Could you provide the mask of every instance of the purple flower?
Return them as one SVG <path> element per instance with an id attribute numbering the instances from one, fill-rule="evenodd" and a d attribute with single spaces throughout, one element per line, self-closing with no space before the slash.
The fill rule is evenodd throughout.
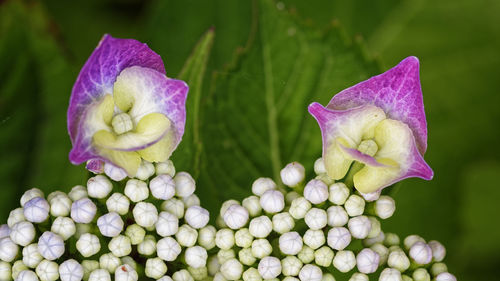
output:
<path id="1" fill-rule="evenodd" d="M 316 119 L 322 131 L 323 145 L 323 157 L 327 174 L 335 180 L 343 179 L 354 161 L 363 165 L 353 176 L 354 185 L 360 192 L 365 194 L 379 191 L 385 187 L 403 179 L 411 177 L 418 177 L 429 180 L 433 177 L 433 172 L 422 157 L 427 147 L 427 127 L 419 76 L 419 63 L 417 57 L 408 57 L 393 68 L 384 73 L 369 79 L 342 91 L 333 97 L 326 108 L 315 102 L 309 106 L 309 111 Z"/>
<path id="2" fill-rule="evenodd" d="M 152 162 L 160 162 L 168 159 L 179 143 L 184 132 L 185 118 L 185 104 L 188 88 L 185 82 L 166 77 L 163 63 L 159 55 L 149 49 L 147 45 L 132 39 L 119 39 L 105 35 L 81 70 L 73 88 L 67 115 L 68 130 L 73 146 L 69 155 L 70 161 L 74 164 L 79 164 L 87 161 L 87 168 L 93 171 L 101 172 L 105 161 L 124 169 L 130 176 L 134 176 L 142 159 Z"/>

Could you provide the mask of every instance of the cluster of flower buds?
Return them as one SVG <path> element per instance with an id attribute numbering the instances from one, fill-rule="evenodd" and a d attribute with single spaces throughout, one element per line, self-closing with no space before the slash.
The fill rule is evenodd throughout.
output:
<path id="1" fill-rule="evenodd" d="M 219 249 L 214 267 L 220 267 L 215 275 L 213 280 L 243 280 L 247 281 L 268 280 L 295 280 L 308 281 L 335 280 L 335 272 L 351 274 L 350 281 L 360 281 L 369 280 L 369 275 L 381 272 L 378 281 L 422 281 L 426 280 L 447 281 L 456 280 L 454 276 L 447 272 L 447 266 L 441 262 L 445 255 L 445 248 L 437 241 L 426 242 L 419 236 L 409 236 L 404 241 L 404 246 L 400 247 L 400 240 L 397 235 L 382 232 L 380 219 L 386 219 L 392 216 L 395 210 L 395 201 L 390 197 L 379 193 L 367 194 L 359 194 L 351 187 L 340 181 L 336 182 L 327 176 L 322 158 L 315 162 L 314 169 L 317 177 L 305 183 L 305 168 L 297 162 L 291 163 L 281 170 L 282 187 L 269 178 L 260 178 L 254 181 L 252 188 L 253 195 L 246 198 L 240 202 L 233 200 L 226 201 L 222 206 L 217 221 L 219 229 L 215 237 L 215 243 Z"/>
<path id="2" fill-rule="evenodd" d="M 97 281 L 115 280 L 120 281 L 136 281 L 142 276 L 163 281 L 201 280 L 208 276 L 207 251 L 215 247 L 216 228 L 208 226 L 209 212 L 200 206 L 200 199 L 194 194 L 196 181 L 186 172 L 176 172 L 171 160 L 155 164 L 143 161 L 134 178 L 128 178 L 124 170 L 108 164 L 104 168 L 104 174 L 95 175 L 89 179 L 86 186 L 75 186 L 68 194 L 58 191 L 54 192 L 45 197 L 41 190 L 34 188 L 27 191 L 20 200 L 21 206 L 10 213 L 7 224 L 0 225 L 0 280 L 39 281 L 78 281 L 82 280 Z"/>

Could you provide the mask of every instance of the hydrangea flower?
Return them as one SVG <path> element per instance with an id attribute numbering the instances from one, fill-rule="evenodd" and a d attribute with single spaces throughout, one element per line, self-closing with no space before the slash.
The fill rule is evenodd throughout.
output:
<path id="1" fill-rule="evenodd" d="M 131 39 L 120 39 L 105 35 L 81 70 L 73 88 L 67 115 L 68 130 L 73 146 L 68 158 L 74 165 L 88 161 L 87 169 L 99 172 L 103 171 L 104 163 L 110 163 L 125 170 L 130 177 L 134 176 L 138 170 L 142 159 L 152 162 L 161 162 L 167 160 L 182 138 L 185 122 L 185 103 L 188 87 L 183 81 L 167 78 L 162 59 L 145 44 Z"/>
<path id="2" fill-rule="evenodd" d="M 408 57 L 393 68 L 382 74 L 369 79 L 342 91 L 333 97 L 325 108 L 318 103 L 314 103 L 309 106 L 309 112 L 315 117 L 321 129 L 323 141 L 323 156 L 324 164 L 327 174 L 336 181 L 345 177 L 353 161 L 363 165 L 353 176 L 354 186 L 362 193 L 366 194 L 376 192 L 400 180 L 411 177 L 418 177 L 429 180 L 433 177 L 433 172 L 424 160 L 423 156 L 427 147 L 427 127 L 419 76 L 419 63 L 417 57 Z"/>

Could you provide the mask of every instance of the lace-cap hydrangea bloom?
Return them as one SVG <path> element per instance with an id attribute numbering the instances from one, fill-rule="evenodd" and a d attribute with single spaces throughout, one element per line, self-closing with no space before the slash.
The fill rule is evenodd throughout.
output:
<path id="1" fill-rule="evenodd" d="M 185 82 L 167 77 L 163 63 L 159 55 L 149 49 L 147 45 L 131 39 L 120 39 L 105 35 L 81 70 L 72 91 L 67 117 L 67 125 L 73 147 L 69 155 L 70 160 L 74 165 L 87 161 L 87 169 L 101 173 L 104 162 L 123 168 L 129 176 L 134 176 L 142 160 L 153 162 L 159 162 L 167 160 L 180 141 L 184 132 L 185 118 L 185 104 L 188 88 Z"/>
<path id="2" fill-rule="evenodd" d="M 325 108 L 318 103 L 312 103 L 309 107 L 309 111 L 315 118 L 319 124 L 322 133 L 323 143 L 323 157 L 327 174 L 335 180 L 343 179 L 354 161 L 363 164 L 362 168 L 353 175 L 354 186 L 359 192 L 366 194 L 376 192 L 400 180 L 411 177 L 418 177 L 428 180 L 432 179 L 434 173 L 423 158 L 427 145 L 427 127 L 419 76 L 419 60 L 415 57 L 408 57 L 393 68 L 384 73 L 369 79 L 342 91 L 333 97 Z"/>

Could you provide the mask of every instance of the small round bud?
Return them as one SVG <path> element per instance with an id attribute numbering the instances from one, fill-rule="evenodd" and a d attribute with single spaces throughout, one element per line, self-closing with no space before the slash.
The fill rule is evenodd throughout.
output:
<path id="1" fill-rule="evenodd" d="M 428 244 L 431 248 L 434 261 L 440 262 L 445 259 L 446 253 L 446 249 L 440 242 L 433 240 L 428 243 Z"/>
<path id="2" fill-rule="evenodd" d="M 168 212 L 161 212 L 158 217 L 158 219 L 155 225 L 156 230 L 159 235 L 163 237 L 170 236 L 176 234 L 178 231 L 179 219 L 174 215 Z"/>
<path id="3" fill-rule="evenodd" d="M 142 226 L 147 228 L 152 226 L 157 222 L 158 218 L 158 212 L 156 208 L 153 204 L 144 202 L 140 202 L 138 203 L 137 203 L 133 210 L 133 215 L 134 219 L 138 225 Z"/>
<path id="4" fill-rule="evenodd" d="M 225 213 L 230 206 L 235 204 L 239 205 L 239 202 L 235 200 L 231 199 L 226 201 L 222 204 L 222 205 L 220 209 L 220 213 L 219 213 L 221 217 L 223 217 Z"/>
<path id="5" fill-rule="evenodd" d="M 259 258 L 259 259 L 269 255 L 272 253 L 272 247 L 268 240 L 264 239 L 257 239 L 253 241 L 251 246 L 254 257 Z"/>
<path id="6" fill-rule="evenodd" d="M 35 237 L 36 232 L 34 227 L 32 223 L 24 221 L 22 221 L 13 225 L 11 229 L 10 236 L 11 240 L 15 243 L 21 246 L 26 246 L 32 242 Z"/>
<path id="7" fill-rule="evenodd" d="M 15 281 L 16 280 L 19 274 L 24 270 L 29 270 L 29 268 L 21 261 L 23 260 L 18 260 L 14 262 L 12 266 L 12 277 Z"/>
<path id="8" fill-rule="evenodd" d="M 350 281 L 369 281 L 369 277 L 365 274 L 361 273 L 354 273 L 349 280 Z"/>
<path id="9" fill-rule="evenodd" d="M 285 213 L 280 213 L 273 216 L 272 221 L 273 226 L 273 230 L 278 233 L 281 234 L 291 231 L 294 227 L 295 226 L 295 222 L 293 218 L 288 212 L 283 212 Z"/>
<path id="10" fill-rule="evenodd" d="M 234 250 L 230 249 L 228 250 L 220 249 L 217 254 L 217 258 L 219 262 L 219 263 L 223 264 L 224 262 L 228 260 L 236 257 Z"/>
<path id="11" fill-rule="evenodd" d="M 359 272 L 367 274 L 374 273 L 377 269 L 379 265 L 380 259 L 380 258 L 379 254 L 371 249 L 367 248 L 365 248 L 359 252 L 356 258 L 357 264 L 357 265 Z"/>
<path id="12" fill-rule="evenodd" d="M 190 195 L 195 191 L 196 185 L 195 181 L 194 180 L 190 174 L 186 172 L 180 172 L 176 174 L 174 178 L 175 184 L 176 195 L 180 197 L 186 197 Z"/>
<path id="13" fill-rule="evenodd" d="M 438 263 L 434 263 L 431 267 L 431 271 L 430 269 L 432 275 L 435 276 L 439 275 L 439 274 L 444 272 L 448 272 L 448 268 L 447 268 L 446 264 L 445 264 L 441 262 L 436 262 Z"/>
<path id="14" fill-rule="evenodd" d="M 432 261 L 432 250 L 430 246 L 423 242 L 417 242 L 413 244 L 414 245 L 410 248 L 409 253 L 410 257 L 418 264 L 422 265 L 426 265 Z"/>
<path id="15" fill-rule="evenodd" d="M 283 275 L 288 276 L 297 276 L 299 273 L 303 265 L 301 261 L 297 257 L 293 256 L 287 256 L 281 261 L 282 267 L 282 271 Z"/>
<path id="16" fill-rule="evenodd" d="M 164 261 L 159 258 L 151 258 L 146 261 L 146 265 L 145 272 L 146 276 L 154 279 L 158 279 L 165 275 L 167 271 L 167 266 Z"/>
<path id="17" fill-rule="evenodd" d="M 385 233 L 384 243 L 387 247 L 394 246 L 398 246 L 400 243 L 400 239 L 398 235 L 393 233 Z"/>
<path id="18" fill-rule="evenodd" d="M 343 250 L 338 252 L 337 253 L 333 260 L 333 264 L 335 268 L 336 268 L 341 272 L 345 273 L 353 269 L 356 265 L 356 259 L 353 252 L 347 250 Z"/>
<path id="19" fill-rule="evenodd" d="M 428 273 L 426 269 L 422 268 L 418 268 L 413 272 L 412 276 L 414 281 L 430 281 L 431 279 L 431 277 L 429 273 Z"/>
<path id="20" fill-rule="evenodd" d="M 212 276 L 214 276 L 219 270 L 221 265 L 216 255 L 212 255 L 208 260 L 208 264 L 207 266 L 209 275 Z"/>
<path id="21" fill-rule="evenodd" d="M 153 196 L 154 197 L 158 199 L 167 200 L 171 198 L 175 195 L 175 183 L 171 176 L 165 174 L 161 174 L 152 179 L 149 183 L 149 187 Z"/>
<path id="22" fill-rule="evenodd" d="M 222 264 L 221 269 L 220 269 L 223 276 L 228 280 L 236 280 L 240 279 L 243 272 L 243 267 L 241 263 L 237 260 L 233 258 L 228 260 Z"/>
<path id="23" fill-rule="evenodd" d="M 304 189 L 304 197 L 313 204 L 319 204 L 326 201 L 329 197 L 327 185 L 322 181 L 320 180 L 313 179 L 307 183 Z"/>
<path id="24" fill-rule="evenodd" d="M 272 229 L 272 223 L 270 219 L 266 216 L 262 216 L 254 218 L 250 221 L 249 228 L 251 235 L 257 238 L 264 238 L 268 236 L 271 233 Z"/>
<path id="25" fill-rule="evenodd" d="M 183 218 L 184 214 L 184 205 L 183 201 L 180 200 L 175 198 L 171 198 L 171 199 L 164 201 L 161 206 L 161 209 L 170 213 L 174 215 L 179 219 Z"/>
<path id="26" fill-rule="evenodd" d="M 314 250 L 312 249 L 308 246 L 304 245 L 301 251 L 299 252 L 298 257 L 304 264 L 307 264 L 313 261 L 314 259 Z"/>
<path id="27" fill-rule="evenodd" d="M 56 263 L 52 261 L 47 260 L 43 260 L 37 265 L 36 269 L 36 273 L 38 277 L 39 277 L 41 281 L 54 281 L 58 279 L 59 279 L 59 265 Z"/>
<path id="28" fill-rule="evenodd" d="M 157 253 L 158 257 L 166 261 L 174 261 L 178 256 L 181 252 L 181 248 L 178 242 L 174 239 L 170 237 L 166 237 L 161 239 L 160 239 L 156 245 Z"/>
<path id="29" fill-rule="evenodd" d="M 321 281 L 323 275 L 321 269 L 317 266 L 311 264 L 307 264 L 303 266 L 299 273 L 299 279 L 302 281 Z"/>
<path id="30" fill-rule="evenodd" d="M 93 220 L 96 213 L 97 209 L 96 205 L 89 199 L 87 198 L 83 198 L 76 201 L 74 201 L 71 207 L 71 217 L 76 223 L 80 223 L 85 224 L 89 223 Z"/>
<path id="31" fill-rule="evenodd" d="M 55 260 L 62 256 L 65 250 L 64 242 L 62 238 L 58 235 L 52 232 L 46 231 L 40 237 L 38 241 L 38 250 L 43 257 L 48 260 Z"/>
<path id="32" fill-rule="evenodd" d="M 127 176 L 127 174 L 125 170 L 110 163 L 105 163 L 104 166 L 104 173 L 110 178 L 114 181 L 118 182 L 126 178 Z"/>
<path id="33" fill-rule="evenodd" d="M 40 223 L 44 221 L 48 218 L 49 214 L 50 207 L 48 203 L 44 198 L 40 197 L 36 197 L 32 199 L 25 203 L 24 208 L 24 216 L 26 219 L 28 221 L 36 223 Z"/>
<path id="34" fill-rule="evenodd" d="M 155 172 L 155 167 L 152 163 L 143 160 L 139 166 L 136 174 L 135 177 L 141 180 L 145 181 L 151 177 Z"/>
<path id="35" fill-rule="evenodd" d="M 183 269 L 174 273 L 172 276 L 173 281 L 191 281 L 195 280 L 193 278 L 187 270 Z"/>
<path id="36" fill-rule="evenodd" d="M 198 234 L 196 230 L 192 228 L 188 225 L 184 224 L 179 229 L 176 235 L 175 236 L 180 245 L 185 247 L 189 247 L 194 246 L 197 240 L 198 236 Z"/>
<path id="37" fill-rule="evenodd" d="M 314 163 L 314 170 L 317 175 L 326 173 L 326 169 L 324 163 L 323 158 L 318 158 Z"/>
<path id="38" fill-rule="evenodd" d="M 0 239 L 5 237 L 9 237 L 10 235 L 11 230 L 7 224 L 2 224 L 4 225 L 0 225 Z"/>
<path id="39" fill-rule="evenodd" d="M 24 209 L 22 208 L 16 208 L 9 213 L 9 216 L 7 222 L 8 227 L 12 227 L 15 224 L 22 221 L 26 221 L 26 219 L 24 215 Z"/>
<path id="40" fill-rule="evenodd" d="M 125 231 L 125 235 L 130 239 L 130 243 L 133 245 L 137 245 L 144 241 L 145 236 L 146 232 L 143 228 L 136 224 L 132 224 L 127 227 Z"/>
<path id="41" fill-rule="evenodd" d="M 13 261 L 17 254 L 19 250 L 19 249 L 18 245 L 13 242 L 10 237 L 5 237 L 0 239 L 0 260 L 7 262 L 9 262 Z"/>
<path id="42" fill-rule="evenodd" d="M 305 169 L 300 163 L 296 162 L 292 162 L 292 163 L 287 164 L 280 172 L 281 179 L 284 184 L 290 187 L 294 187 L 296 186 L 304 180 L 305 176 Z"/>
<path id="43" fill-rule="evenodd" d="M 206 265 L 207 260 L 208 256 L 206 249 L 200 246 L 193 246 L 195 247 L 190 247 L 186 249 L 185 256 L 186 263 L 190 266 L 194 268 L 198 268 L 205 267 Z"/>
<path id="44" fill-rule="evenodd" d="M 245 281 L 262 281 L 262 278 L 256 268 L 250 267 L 243 273 L 242 278 Z"/>
<path id="45" fill-rule="evenodd" d="M 119 235 L 113 238 L 112 238 L 108 245 L 108 247 L 114 256 L 118 257 L 122 257 L 126 256 L 130 254 L 132 250 L 131 243 L 129 238 L 123 235 Z"/>
<path id="46" fill-rule="evenodd" d="M 254 217 L 260 214 L 262 210 L 262 208 L 260 204 L 260 200 L 259 197 L 255 196 L 249 196 L 242 201 L 242 205 L 248 212 L 251 217 Z"/>
<path id="47" fill-rule="evenodd" d="M 359 239 L 363 239 L 367 238 L 368 234 L 370 233 L 371 227 L 371 223 L 367 216 L 358 216 L 350 219 L 348 223 L 348 227 L 350 232 L 351 232 L 352 237 Z"/>
<path id="48" fill-rule="evenodd" d="M 296 220 L 301 219 L 305 217 L 306 213 L 310 210 L 311 206 L 311 204 L 308 200 L 303 197 L 299 197 L 299 198 L 293 200 L 291 204 L 289 212 L 293 218 L 298 219 Z"/>
<path id="49" fill-rule="evenodd" d="M 368 247 L 373 245 L 377 243 L 383 243 L 385 236 L 384 232 L 382 232 L 380 228 L 380 224 L 377 226 L 379 227 L 377 236 L 371 238 L 367 238 L 362 241 L 364 246 L 366 246 Z M 374 225 L 372 222 L 372 229 L 370 233 L 374 232 L 373 231 Z M 367 236 L 370 237 L 370 234 Z"/>
<path id="50" fill-rule="evenodd" d="M 282 253 L 286 254 L 287 255 L 296 255 L 299 253 L 303 246 L 303 242 L 301 237 L 299 233 L 297 232 L 289 232 L 281 235 L 279 239 L 279 247 Z"/>
<path id="51" fill-rule="evenodd" d="M 394 199 L 389 196 L 383 195 L 375 202 L 375 211 L 376 215 L 380 217 L 382 219 L 386 219 L 392 216 L 396 208 Z"/>
<path id="52" fill-rule="evenodd" d="M 265 257 L 259 262 L 258 266 L 258 270 L 260 275 L 265 279 L 277 278 L 281 273 L 281 263 L 279 259 L 275 257 Z"/>
<path id="53" fill-rule="evenodd" d="M 421 237 L 417 235 L 408 235 L 404 240 L 404 245 L 406 250 L 409 250 L 414 244 L 418 242 L 422 242 L 425 243 L 425 240 Z"/>
<path id="54" fill-rule="evenodd" d="M 401 272 L 396 269 L 390 268 L 385 268 L 381 273 L 379 279 L 379 281 L 402 281 L 402 279 Z"/>
<path id="55" fill-rule="evenodd" d="M 333 258 L 334 256 L 334 252 L 327 246 L 323 246 L 315 251 L 314 256 L 315 254 L 315 263 L 320 266 L 325 267 L 329 267 L 332 263 Z"/>
<path id="56" fill-rule="evenodd" d="M 351 235 L 349 231 L 344 227 L 334 227 L 329 230 L 327 240 L 328 245 L 333 249 L 338 250 L 342 250 L 344 249 L 350 244 L 351 240 Z"/>
<path id="57" fill-rule="evenodd" d="M 20 200 L 20 204 L 23 208 L 25 204 L 25 203 L 29 201 L 34 198 L 39 197 L 43 198 L 44 197 L 44 193 L 39 189 L 37 188 L 33 188 L 26 191 L 25 191 Z"/>
<path id="58" fill-rule="evenodd" d="M 123 229 L 124 225 L 124 223 L 122 219 L 117 213 L 111 212 L 100 217 L 97 221 L 97 225 L 102 235 L 108 237 L 115 237 L 119 235 Z"/>
<path id="59" fill-rule="evenodd" d="M 350 191 L 344 183 L 339 182 L 331 185 L 330 184 L 329 191 L 329 201 L 337 205 L 343 205 L 346 201 L 349 196 Z"/>
<path id="60" fill-rule="evenodd" d="M 200 201 L 199 197 L 195 194 L 194 193 L 186 197 L 183 197 L 182 200 L 183 201 L 186 208 L 188 208 L 192 206 L 200 206 Z"/>
<path id="61" fill-rule="evenodd" d="M 133 179 L 131 179 L 127 181 L 124 191 L 125 195 L 133 202 L 139 202 L 144 200 L 148 198 L 149 194 L 149 190 L 146 183 L 144 181 Z"/>
<path id="62" fill-rule="evenodd" d="M 247 248 L 250 247 L 254 237 L 251 234 L 247 228 L 242 228 L 235 233 L 235 244 L 239 247 L 243 248 Z"/>
<path id="63" fill-rule="evenodd" d="M 81 185 L 77 185 L 75 186 L 74 186 L 68 194 L 68 195 L 72 201 L 76 201 L 84 198 L 88 196 L 87 191 L 85 187 Z"/>
<path id="64" fill-rule="evenodd" d="M 80 237 L 76 243 L 77 250 L 78 250 L 83 257 L 89 257 L 99 252 L 101 248 L 99 238 L 95 235 L 89 233 L 85 233 L 80 236 Z"/>
<path id="65" fill-rule="evenodd" d="M 244 226 L 245 226 L 248 221 L 249 217 L 249 214 L 247 210 L 243 207 L 239 205 L 236 204 L 230 205 L 224 213 L 223 217 L 224 221 L 229 228 L 234 229 L 238 229 Z M 208 221 L 208 210 L 207 212 L 207 223 Z M 187 213 L 186 216 L 187 218 Z"/>
<path id="66" fill-rule="evenodd" d="M 99 267 L 103 269 L 105 269 L 109 272 L 112 273 L 120 266 L 121 262 L 121 260 L 117 257 L 112 254 L 112 253 L 108 253 L 103 255 L 99 258 Z"/>
<path id="67" fill-rule="evenodd" d="M 6 281 L 11 280 L 12 274 L 12 269 L 10 263 L 4 262 L 5 261 L 0 261 L 0 280 Z"/>
<path id="68" fill-rule="evenodd" d="M 109 212 L 115 212 L 121 215 L 125 215 L 128 213 L 130 204 L 128 197 L 120 193 L 114 193 L 107 199 L 106 204 L 107 208 Z"/>
<path id="69" fill-rule="evenodd" d="M 35 268 L 43 259 L 38 250 L 38 248 L 37 244 L 31 244 L 23 248 L 22 253 L 23 257 L 22 260 L 25 265 L 31 268 Z"/>
<path id="70" fill-rule="evenodd" d="M 335 279 L 331 273 L 325 273 L 324 275 L 323 273 L 322 281 L 335 281 Z"/>
<path id="71" fill-rule="evenodd" d="M 156 241 L 154 237 L 155 236 L 147 235 L 144 239 L 137 247 L 138 253 L 145 256 L 149 256 L 155 253 L 156 249 Z"/>
<path id="72" fill-rule="evenodd" d="M 125 257 L 121 257 L 121 259 L 120 259 L 122 263 L 123 264 L 127 264 L 131 266 L 134 270 L 137 270 L 137 264 L 133 258 L 129 256 L 123 256 Z"/>
<path id="73" fill-rule="evenodd" d="M 55 217 L 64 217 L 69 215 L 70 214 L 72 201 L 71 200 L 68 196 L 64 194 L 61 194 L 54 197 L 49 201 L 50 203 L 50 214 Z"/>
<path id="74" fill-rule="evenodd" d="M 325 238 L 324 234 L 322 230 L 318 230 L 308 229 L 305 233 L 303 237 L 303 240 L 306 245 L 313 249 L 316 249 L 322 246 L 325 242 Z"/>
<path id="75" fill-rule="evenodd" d="M 410 261 L 404 252 L 400 249 L 394 249 L 396 250 L 391 250 L 388 257 L 387 264 L 391 267 L 396 269 L 402 272 L 406 271 L 410 266 Z"/>
<path id="76" fill-rule="evenodd" d="M 218 272 L 214 275 L 213 280 L 214 281 L 227 281 L 227 279 L 221 274 L 223 273 Z"/>
<path id="77" fill-rule="evenodd" d="M 95 269 L 89 274 L 88 281 L 110 281 L 112 280 L 110 274 L 107 270 L 103 269 Z"/>
<path id="78" fill-rule="evenodd" d="M 317 230 L 324 228 L 327 224 L 327 214 L 325 210 L 317 208 L 312 208 L 306 213 L 305 218 L 305 222 L 310 229 Z"/>
<path id="79" fill-rule="evenodd" d="M 159 175 L 164 174 L 168 175 L 172 177 L 175 175 L 175 167 L 172 161 L 170 160 L 166 160 L 168 161 L 158 163 L 157 162 L 155 167 L 156 171 L 156 174 Z"/>
<path id="80" fill-rule="evenodd" d="M 129 265 L 125 264 L 116 268 L 115 273 L 115 281 L 137 281 L 138 279 L 138 273 Z"/>
<path id="81" fill-rule="evenodd" d="M 74 222 L 71 218 L 65 217 L 57 217 L 53 222 L 51 227 L 51 231 L 59 235 L 64 239 L 62 240 L 66 240 L 73 236 L 76 232 L 76 227 Z"/>
<path id="82" fill-rule="evenodd" d="M 342 206 L 332 206 L 327 209 L 328 225 L 333 227 L 338 226 L 343 226 L 348 223 L 349 218 L 348 214 Z"/>
<path id="83" fill-rule="evenodd" d="M 18 281 L 37 281 L 39 280 L 37 275 L 33 271 L 29 270 L 24 270 L 22 271 L 21 271 L 15 280 Z"/>
<path id="84" fill-rule="evenodd" d="M 188 267 L 188 270 L 190 274 L 194 280 L 205 280 L 208 276 L 208 271 L 207 267 L 202 267 L 198 268 Z"/>
<path id="85" fill-rule="evenodd" d="M 209 250 L 216 246 L 215 241 L 216 231 L 215 227 L 209 225 L 199 230 L 198 239 L 198 243 L 203 247 L 208 250 Z"/>
<path id="86" fill-rule="evenodd" d="M 252 185 L 252 193 L 258 196 L 260 196 L 265 192 L 268 190 L 276 189 L 276 183 L 270 178 L 261 177 L 254 181 Z"/>
<path id="87" fill-rule="evenodd" d="M 442 272 L 444 273 L 441 273 L 435 277 L 435 281 L 455 281 L 457 280 L 455 276 L 447 272 Z"/>
<path id="88" fill-rule="evenodd" d="M 227 250 L 233 247 L 235 243 L 234 233 L 232 230 L 225 228 L 227 229 L 222 229 L 218 231 L 217 232 L 215 238 L 215 242 L 218 248 L 222 249 Z"/>
<path id="89" fill-rule="evenodd" d="M 84 271 L 83 273 L 83 268 L 77 261 L 73 259 L 71 259 L 64 261 L 59 267 L 59 273 L 61 281 L 79 281 L 83 279 Z"/>
<path id="90" fill-rule="evenodd" d="M 98 176 L 91 177 L 87 182 L 87 188 L 88 196 L 94 198 L 102 199 L 107 197 L 111 191 L 113 187 L 111 182 L 110 182 L 108 178 L 102 175 L 96 175 Z"/>
<path id="91" fill-rule="evenodd" d="M 199 206 L 191 206 L 186 210 L 185 219 L 188 224 L 192 227 L 198 229 L 202 228 L 206 226 L 209 220 L 209 212 L 205 209 Z M 247 220 L 248 218 L 248 212 L 247 214 Z M 245 208 L 240 207 L 243 209 Z"/>
<path id="92" fill-rule="evenodd" d="M 239 261 L 243 264 L 249 266 L 253 265 L 257 259 L 253 256 L 251 249 L 252 248 L 244 248 L 240 250 L 238 254 Z"/>
<path id="93" fill-rule="evenodd" d="M 364 211 L 365 206 L 365 202 L 363 198 L 357 195 L 351 195 L 346 201 L 344 204 L 344 207 L 349 216 L 353 217 L 356 216 L 362 215 Z"/>
<path id="94" fill-rule="evenodd" d="M 282 193 L 276 190 L 267 190 L 260 198 L 260 204 L 265 211 L 269 213 L 277 213 L 283 210 L 285 202 L 284 201 L 284 197 Z"/>

